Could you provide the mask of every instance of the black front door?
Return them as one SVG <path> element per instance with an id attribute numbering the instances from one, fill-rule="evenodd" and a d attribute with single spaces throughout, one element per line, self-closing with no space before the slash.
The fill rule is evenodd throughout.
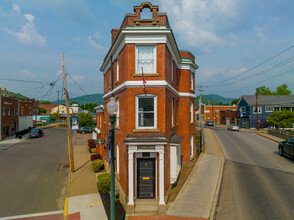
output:
<path id="1" fill-rule="evenodd" d="M 147 159 L 139 159 L 137 160 L 138 164 L 137 169 L 137 198 L 145 199 L 154 198 L 155 198 L 155 159 L 151 159 L 149 158 Z"/>

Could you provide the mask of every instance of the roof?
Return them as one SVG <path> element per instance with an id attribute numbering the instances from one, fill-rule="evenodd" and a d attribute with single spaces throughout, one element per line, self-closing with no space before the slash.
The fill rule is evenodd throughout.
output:
<path id="1" fill-rule="evenodd" d="M 170 143 L 180 144 L 184 138 L 184 137 L 176 135 L 175 133 L 170 139 Z"/>
<path id="2" fill-rule="evenodd" d="M 50 115 L 52 109 L 56 107 L 57 106 L 59 105 L 57 104 L 40 104 L 39 107 L 42 108 L 46 109 L 48 111 L 43 115 Z"/>
<path id="3" fill-rule="evenodd" d="M 294 107 L 294 95 L 260 95 L 257 97 L 258 99 L 258 105 L 263 106 L 280 105 L 278 106 L 285 107 Z M 239 102 L 243 99 L 246 101 L 249 106 L 254 106 L 256 105 L 256 96 L 254 95 L 246 95 L 242 96 Z M 239 106 L 239 103 L 238 104 Z"/>

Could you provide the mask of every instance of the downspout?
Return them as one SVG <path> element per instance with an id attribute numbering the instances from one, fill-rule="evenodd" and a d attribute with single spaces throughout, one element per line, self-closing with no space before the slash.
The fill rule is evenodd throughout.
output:
<path id="1" fill-rule="evenodd" d="M 111 67 L 110 66 L 111 69 L 111 91 L 113 91 L 113 70 L 112 59 L 112 55 L 110 58 L 111 65 L 110 63 Z"/>

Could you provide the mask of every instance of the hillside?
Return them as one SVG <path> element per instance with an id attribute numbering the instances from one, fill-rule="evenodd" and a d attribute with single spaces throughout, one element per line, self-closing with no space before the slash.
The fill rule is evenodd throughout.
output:
<path id="1" fill-rule="evenodd" d="M 92 103 L 96 103 L 98 105 L 103 105 L 104 103 L 104 101 L 102 97 L 103 97 L 103 94 L 90 94 L 92 95 L 86 96 L 86 95 L 73 98 L 69 98 L 69 103 L 70 103 L 74 101 L 78 102 L 79 104 Z M 63 99 L 64 100 L 60 100 L 61 105 L 62 104 L 65 104 L 65 100 Z M 57 101 L 53 101 L 55 102 L 52 102 L 52 104 L 57 104 Z"/>
<path id="2" fill-rule="evenodd" d="M 211 105 L 212 103 L 215 104 L 219 104 L 221 103 L 225 105 L 230 105 L 232 101 L 233 100 L 236 98 L 227 98 L 214 94 L 209 94 L 207 95 L 202 95 L 202 101 L 201 99 L 202 103 L 203 103 L 207 105 Z M 196 105 L 200 104 L 199 103 L 199 98 L 201 97 L 197 96 L 196 99 Z"/>

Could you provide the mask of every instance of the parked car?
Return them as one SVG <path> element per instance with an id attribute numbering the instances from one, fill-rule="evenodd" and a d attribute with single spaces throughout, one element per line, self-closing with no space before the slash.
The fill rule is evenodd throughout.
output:
<path id="1" fill-rule="evenodd" d="M 290 138 L 285 141 L 280 142 L 278 147 L 279 153 L 279 155 L 283 156 L 281 155 L 285 154 L 289 155 L 293 157 L 294 157 L 294 138 Z"/>
<path id="2" fill-rule="evenodd" d="M 37 137 L 42 137 L 44 133 L 42 129 L 38 128 L 35 128 L 31 129 L 31 130 L 29 134 L 30 139 L 31 138 L 35 138 L 35 137 L 39 138 Z"/>
<path id="3" fill-rule="evenodd" d="M 79 133 L 85 134 L 86 133 L 92 133 L 94 129 L 91 127 L 82 127 L 79 129 Z"/>
<path id="4" fill-rule="evenodd" d="M 227 129 L 227 130 L 232 131 L 239 131 L 239 129 L 240 129 L 238 125 L 229 125 Z"/>
<path id="5" fill-rule="evenodd" d="M 214 126 L 214 125 L 213 121 L 208 121 L 204 124 L 207 126 Z"/>

